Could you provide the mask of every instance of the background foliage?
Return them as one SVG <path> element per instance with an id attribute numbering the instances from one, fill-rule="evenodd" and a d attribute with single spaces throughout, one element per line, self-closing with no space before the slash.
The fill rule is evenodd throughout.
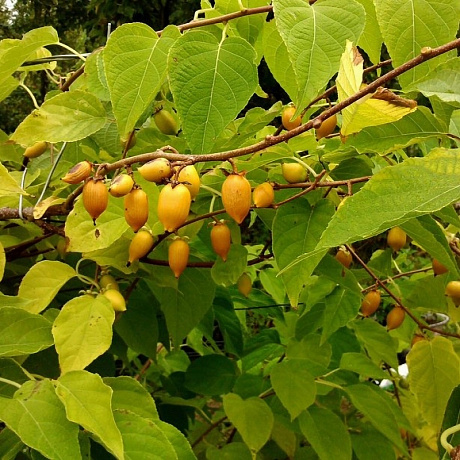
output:
<path id="1" fill-rule="evenodd" d="M 451 447 L 439 436 L 458 423 L 460 372 L 458 298 L 445 295 L 447 283 L 459 280 L 458 214 L 460 167 L 459 4 L 453 0 L 354 0 L 345 3 L 338 0 L 226 0 L 203 2 L 176 2 L 120 3 L 100 2 L 61 4 L 17 1 L 14 13 L 2 6 L 0 148 L 0 457 L 7 459 L 126 459 L 369 459 L 445 459 Z M 120 172 L 131 174 L 148 197 L 148 218 L 144 227 L 156 238 L 152 249 L 141 260 L 126 264 L 134 233 L 126 221 L 124 198 L 109 197 L 107 209 L 93 223 L 81 196 L 82 186 L 60 180 L 74 165 L 87 159 L 94 171 L 109 186 Z M 155 158 L 167 158 L 176 168 L 194 164 L 202 181 L 188 220 L 173 233 L 189 241 L 190 255 L 185 271 L 176 279 L 168 264 L 168 248 L 176 235 L 164 231 L 157 204 L 165 183 L 148 182 L 136 169 Z M 240 226 L 224 210 L 221 184 L 234 172 L 244 172 L 252 188 L 267 181 L 274 187 L 275 202 L 265 208 L 252 207 Z M 230 228 L 232 243 L 226 262 L 213 251 L 209 227 L 222 217 Z M 104 293 L 103 278 L 109 272 L 127 303 L 126 311 L 117 311 Z M 303 124 L 289 131 L 281 126 L 281 114 L 291 100 Z M 365 294 L 378 289 L 383 299 L 375 314 L 365 315 L 361 307 Z M 53 62 L 49 56 L 74 51 L 91 51 L 84 63 Z M 288 184 L 282 172 L 282 163 L 299 164 L 307 179 Z M 43 140 L 53 145 L 42 155 L 29 161 L 23 155 L 26 148 Z M 387 242 L 388 230 L 399 226 L 408 238 L 397 251 Z M 330 116 L 338 115 L 338 126 L 322 140 L 314 132 Z M 402 324 L 393 328 L 388 313 L 396 307 L 405 314 Z M 172 132 L 155 121 L 160 111 L 169 113 Z M 349 251 L 352 261 L 349 266 L 336 259 L 337 251 Z M 446 268 L 442 274 L 433 273 L 433 258 Z M 446 440 L 453 446 L 460 444 L 458 432 Z M 114 23 L 114 32 L 106 39 L 106 22 Z M 249 277 L 251 286 L 245 292 L 241 280 Z"/>

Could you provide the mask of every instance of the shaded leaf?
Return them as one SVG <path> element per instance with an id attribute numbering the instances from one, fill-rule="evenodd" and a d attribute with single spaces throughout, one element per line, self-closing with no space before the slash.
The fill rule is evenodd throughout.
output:
<path id="1" fill-rule="evenodd" d="M 256 397 L 252 397 L 244 400 L 234 393 L 230 393 L 223 397 L 224 410 L 229 419 L 234 425 L 251 451 L 256 452 L 262 448 L 268 440 L 274 423 L 274 417 L 272 411 L 265 401 Z"/>
<path id="2" fill-rule="evenodd" d="M 14 178 L 10 175 L 8 171 L 4 165 L 0 163 L 0 197 L 8 196 L 27 195 L 27 194 L 20 186 Z"/>

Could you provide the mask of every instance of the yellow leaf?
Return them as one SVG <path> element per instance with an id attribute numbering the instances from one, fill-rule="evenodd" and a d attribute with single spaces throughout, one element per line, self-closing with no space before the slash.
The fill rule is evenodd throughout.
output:
<path id="1" fill-rule="evenodd" d="M 376 126 L 396 121 L 408 114 L 416 110 L 416 105 L 415 101 L 402 98 L 385 88 L 379 88 L 375 93 L 366 96 L 342 110 L 342 120 L 341 135 L 345 137 L 351 134 L 356 133 L 369 126 Z M 347 41 L 346 49 L 342 56 L 337 81 L 336 80 L 339 102 L 343 101 L 357 92 L 362 88 L 363 68 L 363 60 L 356 47 L 354 47 L 350 41 Z"/>
<path id="2" fill-rule="evenodd" d="M 62 198 L 51 196 L 42 201 L 36 206 L 35 206 L 33 211 L 33 215 L 35 219 L 40 219 L 44 214 L 49 207 L 63 203 L 66 199 Z"/>

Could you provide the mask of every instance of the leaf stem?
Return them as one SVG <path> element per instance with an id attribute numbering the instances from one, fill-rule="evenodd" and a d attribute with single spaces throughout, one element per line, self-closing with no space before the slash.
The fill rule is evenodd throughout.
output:
<path id="1" fill-rule="evenodd" d="M 458 432 L 460 432 L 460 424 L 458 424 L 454 426 L 447 429 L 441 434 L 440 438 L 440 442 L 441 444 L 447 452 L 449 455 L 454 448 L 447 440 L 447 437 Z"/>
<path id="2" fill-rule="evenodd" d="M 1 377 L 0 378 L 0 382 L 2 382 L 10 385 L 15 387 L 19 389 L 23 386 L 22 385 L 18 383 L 8 379 Z"/>

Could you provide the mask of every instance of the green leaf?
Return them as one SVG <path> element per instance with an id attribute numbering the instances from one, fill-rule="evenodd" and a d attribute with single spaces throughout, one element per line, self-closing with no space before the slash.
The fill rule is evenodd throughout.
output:
<path id="1" fill-rule="evenodd" d="M 23 443 L 19 437 L 12 431 L 6 427 L 0 431 L 0 457 L 3 460 L 14 460 L 19 452 L 25 447 Z"/>
<path id="2" fill-rule="evenodd" d="M 384 391 L 372 384 L 357 384 L 346 387 L 346 390 L 350 398 L 352 403 L 364 416 L 368 418 L 371 424 L 404 453 L 407 455 L 407 449 L 400 435 L 397 417 L 394 412 L 397 407 L 391 400 L 387 400 L 381 393 Z"/>
<path id="3" fill-rule="evenodd" d="M 352 146 L 360 153 L 374 152 L 383 155 L 402 148 L 419 143 L 420 141 L 434 137 L 439 139 L 447 129 L 442 124 L 427 107 L 419 106 L 417 110 L 407 115 L 403 118 L 393 123 L 389 123 L 384 125 L 365 128 L 354 136 L 347 138 L 344 146 Z M 323 158 L 328 161 L 328 154 L 325 154 Z"/>
<path id="4" fill-rule="evenodd" d="M 424 158 L 410 158 L 400 164 L 390 167 L 386 167 L 377 173 L 354 195 L 348 198 L 329 222 L 329 227 L 324 231 L 317 249 L 335 247 L 345 243 L 350 243 L 376 235 L 391 227 L 396 226 L 412 218 L 437 211 L 460 198 L 460 150 L 448 150 L 439 148 L 434 150 Z M 403 195 L 405 200 L 400 200 Z M 439 181 L 441 175 L 443 180 Z M 425 186 L 431 184 L 429 188 Z"/>
<path id="5" fill-rule="evenodd" d="M 338 70 L 340 58 L 347 39 L 356 43 L 363 30 L 365 22 L 365 12 L 363 7 L 354 0 L 347 1 L 345 5 L 341 0 L 323 0 L 312 5 L 302 0 L 274 0 L 273 3 L 276 25 L 288 51 L 289 57 L 294 69 L 294 73 L 299 90 L 297 97 L 293 100 L 298 108 L 305 107 L 326 85 L 329 80 Z"/>
<path id="6" fill-rule="evenodd" d="M 185 386 L 192 391 L 198 393 L 205 395 L 222 395 L 230 392 L 235 384 L 238 374 L 238 369 L 234 361 L 222 355 L 213 354 L 204 356 L 192 361 L 185 374 Z"/>
<path id="7" fill-rule="evenodd" d="M 281 270 L 295 260 L 297 256 L 315 248 L 324 230 L 328 224 L 334 212 L 334 207 L 329 200 L 322 200 L 313 207 L 304 199 L 298 199 L 278 208 L 273 223 L 273 249 L 276 261 Z M 296 305 L 305 281 L 314 269 L 308 261 L 304 264 L 298 265 L 295 270 L 282 274 L 282 279 L 292 305 Z"/>
<path id="8" fill-rule="evenodd" d="M 177 29 L 170 29 L 159 38 L 156 32 L 145 24 L 140 23 L 122 24 L 111 34 L 103 53 L 104 66 L 108 85 L 110 92 L 113 109 L 117 122 L 120 135 L 124 139 L 132 131 L 138 120 L 158 93 L 166 72 L 168 50 L 174 41 L 179 35 Z"/>
<path id="9" fill-rule="evenodd" d="M 115 411 L 114 415 L 116 423 L 121 433 L 123 439 L 125 458 L 131 460 L 179 460 L 171 443 L 159 427 L 152 421 L 141 417 L 135 414 L 117 411 Z"/>
<path id="10" fill-rule="evenodd" d="M 110 348 L 112 340 L 112 325 L 116 316 L 109 300 L 103 296 L 94 297 L 89 295 L 85 295 L 71 299 L 65 304 L 61 310 L 53 325 L 53 334 L 62 374 L 70 371 L 83 369 Z"/>
<path id="11" fill-rule="evenodd" d="M 452 427 L 460 423 L 460 385 L 455 387 L 450 396 L 447 405 L 442 424 L 440 432 L 443 433 L 447 429 Z M 457 432 L 447 437 L 447 441 L 453 446 L 460 445 L 460 432 Z M 438 440 L 439 458 L 441 460 L 447 460 L 450 456 Z"/>
<path id="12" fill-rule="evenodd" d="M 218 256 L 211 270 L 211 276 L 216 284 L 224 286 L 230 286 L 236 284 L 239 278 L 245 270 L 247 266 L 247 259 L 248 251 L 244 246 L 237 244 L 232 244 L 226 261 L 224 262 L 221 257 Z"/>
<path id="13" fill-rule="evenodd" d="M 118 377 L 107 377 L 103 379 L 103 382 L 113 390 L 112 401 L 112 409 L 120 411 L 130 411 L 143 418 L 154 420 L 159 420 L 159 418 L 154 399 L 152 397 L 144 387 L 135 379 L 127 376 L 122 376 Z"/>
<path id="14" fill-rule="evenodd" d="M 382 434 L 367 425 L 361 426 L 359 432 L 354 432 L 350 433 L 352 442 L 353 450 L 359 460 L 369 460 L 375 457 L 376 451 L 378 454 L 379 460 L 396 460 L 396 455 L 393 447 Z"/>
<path id="15" fill-rule="evenodd" d="M 154 422 L 160 429 L 167 438 L 171 444 L 177 456 L 178 460 L 196 460 L 196 457 L 186 437 L 174 426 L 158 419 Z"/>
<path id="16" fill-rule="evenodd" d="M 33 300 L 33 303 L 24 308 L 32 313 L 39 313 L 48 306 L 65 283 L 76 275 L 75 270 L 70 266 L 62 262 L 44 260 L 32 266 L 23 278 L 19 287 L 18 296 L 25 299 Z"/>
<path id="17" fill-rule="evenodd" d="M 331 411 L 320 407 L 313 406 L 299 416 L 299 426 L 307 441 L 311 444 L 321 460 L 327 460 L 331 459 L 342 460 L 351 460 L 352 456 L 351 440 L 348 432 L 341 419 Z"/>
<path id="18" fill-rule="evenodd" d="M 372 63 L 376 64 L 380 62 L 381 48 L 383 40 L 382 36 L 380 32 L 373 0 L 356 0 L 365 8 L 366 17 L 366 21 L 363 33 L 357 43 L 359 47 L 365 50 Z"/>
<path id="19" fill-rule="evenodd" d="M 398 368 L 398 362 L 396 354 L 396 346 L 393 340 L 385 328 L 370 318 L 363 318 L 365 319 L 353 321 L 352 326 L 358 339 L 363 345 L 372 360 L 379 365 L 381 361 L 387 363 L 394 368 Z"/>
<path id="20" fill-rule="evenodd" d="M 2 64 L 0 71 L 0 87 L 7 83 L 10 76 L 37 50 L 43 46 L 58 43 L 59 39 L 56 30 L 53 28 L 48 26 L 32 30 L 23 35 L 21 40 L 10 41 L 9 46 L 5 47 L 5 42 L 2 43 L 0 47 L 0 57 Z"/>
<path id="21" fill-rule="evenodd" d="M 286 357 L 292 360 L 305 360 L 307 363 L 308 372 L 315 377 L 326 373 L 328 367 L 332 356 L 332 347 L 328 342 L 320 344 L 321 339 L 319 335 L 315 334 L 311 334 L 304 337 L 299 341 L 295 339 L 291 339 L 288 344 L 286 351 Z"/>
<path id="22" fill-rule="evenodd" d="M 18 143 L 28 146 L 40 141 L 45 141 L 53 143 L 62 142 L 71 142 L 83 139 L 96 132 L 103 127 L 106 121 L 106 113 L 102 104 L 96 96 L 80 90 L 61 93 L 45 101 L 40 108 L 36 109 L 24 119 L 10 138 Z"/>
<path id="23" fill-rule="evenodd" d="M 365 355 L 361 353 L 351 353 L 344 353 L 341 358 L 340 363 L 340 368 L 346 370 L 354 372 L 362 376 L 367 378 L 380 379 L 385 379 L 389 376 L 382 369 L 373 362 Z"/>
<path id="24" fill-rule="evenodd" d="M 3 278 L 6 262 L 6 257 L 4 248 L 1 242 L 0 243 L 0 283 Z"/>
<path id="25" fill-rule="evenodd" d="M 55 394 L 53 386 L 49 380 L 45 379 L 41 381 L 28 381 L 17 391 L 12 399 L 0 398 L 0 419 L 21 438 L 22 442 L 43 454 L 46 458 L 67 460 L 69 459 L 81 459 L 78 437 L 79 427 L 67 419 L 63 405 Z"/>
<path id="26" fill-rule="evenodd" d="M 209 446 L 206 452 L 206 460 L 233 460 L 237 458 L 240 460 L 252 460 L 253 458 L 250 451 L 246 445 L 240 442 L 233 442 L 230 444 L 225 445 L 219 449 L 213 445 Z"/>
<path id="27" fill-rule="evenodd" d="M 0 377 L 17 383 L 22 384 L 30 379 L 30 378 L 25 372 L 23 368 L 13 359 L 8 358 L 0 359 Z M 13 397 L 14 393 L 17 389 L 16 387 L 6 382 L 0 382 L 0 395 L 2 396 Z"/>
<path id="28" fill-rule="evenodd" d="M 174 346 L 179 346 L 185 336 L 199 323 L 211 306 L 214 296 L 215 286 L 209 273 L 199 269 L 186 269 L 177 281 L 169 268 L 170 267 L 158 267 L 157 272 L 163 279 L 170 279 L 173 287 L 169 286 L 165 287 L 157 284 L 149 284 L 155 296 L 158 300 L 165 315 L 168 330 L 172 337 Z"/>
<path id="29" fill-rule="evenodd" d="M 361 305 L 361 300 L 360 296 L 353 292 L 342 287 L 337 287 L 331 294 L 326 297 L 325 303 L 326 307 L 324 311 L 323 330 L 321 339 L 321 343 L 323 343 L 337 330 L 341 327 L 346 325 L 349 321 L 356 317 Z"/>
<path id="30" fill-rule="evenodd" d="M 131 349 L 150 358 L 155 359 L 159 334 L 159 328 L 157 315 L 161 314 L 160 305 L 156 299 L 146 287 L 142 284 L 143 289 L 135 289 L 129 298 L 127 309 L 114 325 L 116 331 L 127 345 Z"/>
<path id="31" fill-rule="evenodd" d="M 460 7 L 458 3 L 450 0 L 374 0 L 377 16 L 380 27 L 386 46 L 393 61 L 393 67 L 399 66 L 419 54 L 422 47 L 437 47 L 455 39 L 458 28 L 458 21 L 460 13 Z M 403 88 L 409 85 L 428 74 L 433 68 L 449 59 L 455 52 L 445 54 L 421 64 L 399 76 L 399 82 Z"/>
<path id="32" fill-rule="evenodd" d="M 299 416 L 307 407 L 314 403 L 316 396 L 316 384 L 313 376 L 309 370 L 309 361 L 301 359 L 288 359 L 274 365 L 271 370 L 270 377 L 271 383 L 276 394 L 285 408 L 288 410 L 292 420 Z"/>
<path id="33" fill-rule="evenodd" d="M 223 335 L 225 350 L 238 356 L 241 356 L 243 349 L 243 336 L 241 323 L 237 316 L 232 303 L 229 299 L 217 295 L 213 302 L 213 309 L 216 320 Z"/>
<path id="34" fill-rule="evenodd" d="M 14 178 L 10 175 L 8 171 L 4 165 L 0 163 L 0 197 L 12 196 L 23 195 L 28 195 L 20 186 Z"/>
<path id="35" fill-rule="evenodd" d="M 252 397 L 244 400 L 235 394 L 231 393 L 223 397 L 224 410 L 230 421 L 236 428 L 246 444 L 252 452 L 258 452 L 265 444 L 269 439 L 274 422 L 274 417 L 272 411 L 265 401 L 256 397 Z"/>
<path id="36" fill-rule="evenodd" d="M 422 341 L 416 344 L 411 350 L 407 356 L 407 363 L 409 370 L 409 379 L 411 390 L 417 397 L 421 411 L 426 421 L 431 424 L 438 430 L 440 429 L 442 422 L 448 399 L 453 389 L 460 384 L 460 359 L 454 350 L 452 342 L 442 336 L 438 336 L 429 341 Z"/>
<path id="37" fill-rule="evenodd" d="M 276 22 L 274 20 L 265 23 L 263 35 L 264 54 L 264 58 L 271 72 L 276 80 L 287 93 L 291 100 L 295 100 L 298 93 L 298 87 L 293 66 L 289 58 L 287 47 L 283 41 L 279 32 L 276 26 Z"/>
<path id="38" fill-rule="evenodd" d="M 228 123 L 232 121 L 244 107 L 257 87 L 257 68 L 255 62 L 255 51 L 247 41 L 238 37 L 232 37 L 219 41 L 211 33 L 203 31 L 190 31 L 177 40 L 169 53 L 169 71 L 171 88 L 179 115 L 182 121 L 184 134 L 192 151 L 197 154 L 210 152 L 217 138 L 223 131 Z"/>
<path id="39" fill-rule="evenodd" d="M 371 126 L 376 126 L 397 121 L 406 115 L 416 110 L 417 104 L 413 101 L 404 99 L 387 89 L 379 89 L 374 93 L 346 107 L 342 111 L 342 116 L 341 135 L 346 136 L 360 131 L 364 128 Z M 355 94 L 361 89 L 363 81 L 363 59 L 356 47 L 353 46 L 352 42 L 347 41 L 346 49 L 341 58 L 339 71 L 336 82 L 339 102 L 342 102 Z"/>
<path id="40" fill-rule="evenodd" d="M 458 277 L 460 277 L 457 264 L 455 260 L 445 235 L 443 231 L 434 219 L 429 214 L 416 219 L 412 219 L 402 224 L 401 228 L 417 243 L 434 258 L 435 258 L 450 270 L 449 271 Z"/>
<path id="41" fill-rule="evenodd" d="M 2 82 L 2 86 L 0 88 L 0 101 L 2 101 L 6 98 L 18 87 L 19 83 L 19 81 L 13 77 L 9 76 Z"/>
<path id="42" fill-rule="evenodd" d="M 49 347 L 53 344 L 53 339 L 51 333 L 51 322 L 39 315 L 30 313 L 19 308 L 9 307 L 4 307 L 0 309 L 0 356 L 8 357 L 32 354 Z"/>
<path id="43" fill-rule="evenodd" d="M 86 81 L 89 91 L 104 101 L 110 101 L 110 96 L 104 71 L 103 55 L 104 51 L 103 49 L 96 49 L 87 59 L 85 63 L 85 67 L 84 71 L 87 78 Z"/>
<path id="44" fill-rule="evenodd" d="M 112 411 L 111 403 L 113 390 L 108 386 L 104 384 L 100 376 L 84 371 L 73 371 L 67 373 L 59 378 L 56 382 L 56 393 L 63 403 L 68 419 L 80 425 L 86 430 L 94 434 L 103 445 L 119 459 L 124 459 L 123 448 L 123 441 L 119 430 L 116 425 Z"/>
<path id="45" fill-rule="evenodd" d="M 441 64 L 419 80 L 414 83 L 411 87 L 412 90 L 417 90 L 422 93 L 427 97 L 436 96 L 441 100 L 445 102 L 451 102 L 460 103 L 460 58 L 455 58 Z"/>

